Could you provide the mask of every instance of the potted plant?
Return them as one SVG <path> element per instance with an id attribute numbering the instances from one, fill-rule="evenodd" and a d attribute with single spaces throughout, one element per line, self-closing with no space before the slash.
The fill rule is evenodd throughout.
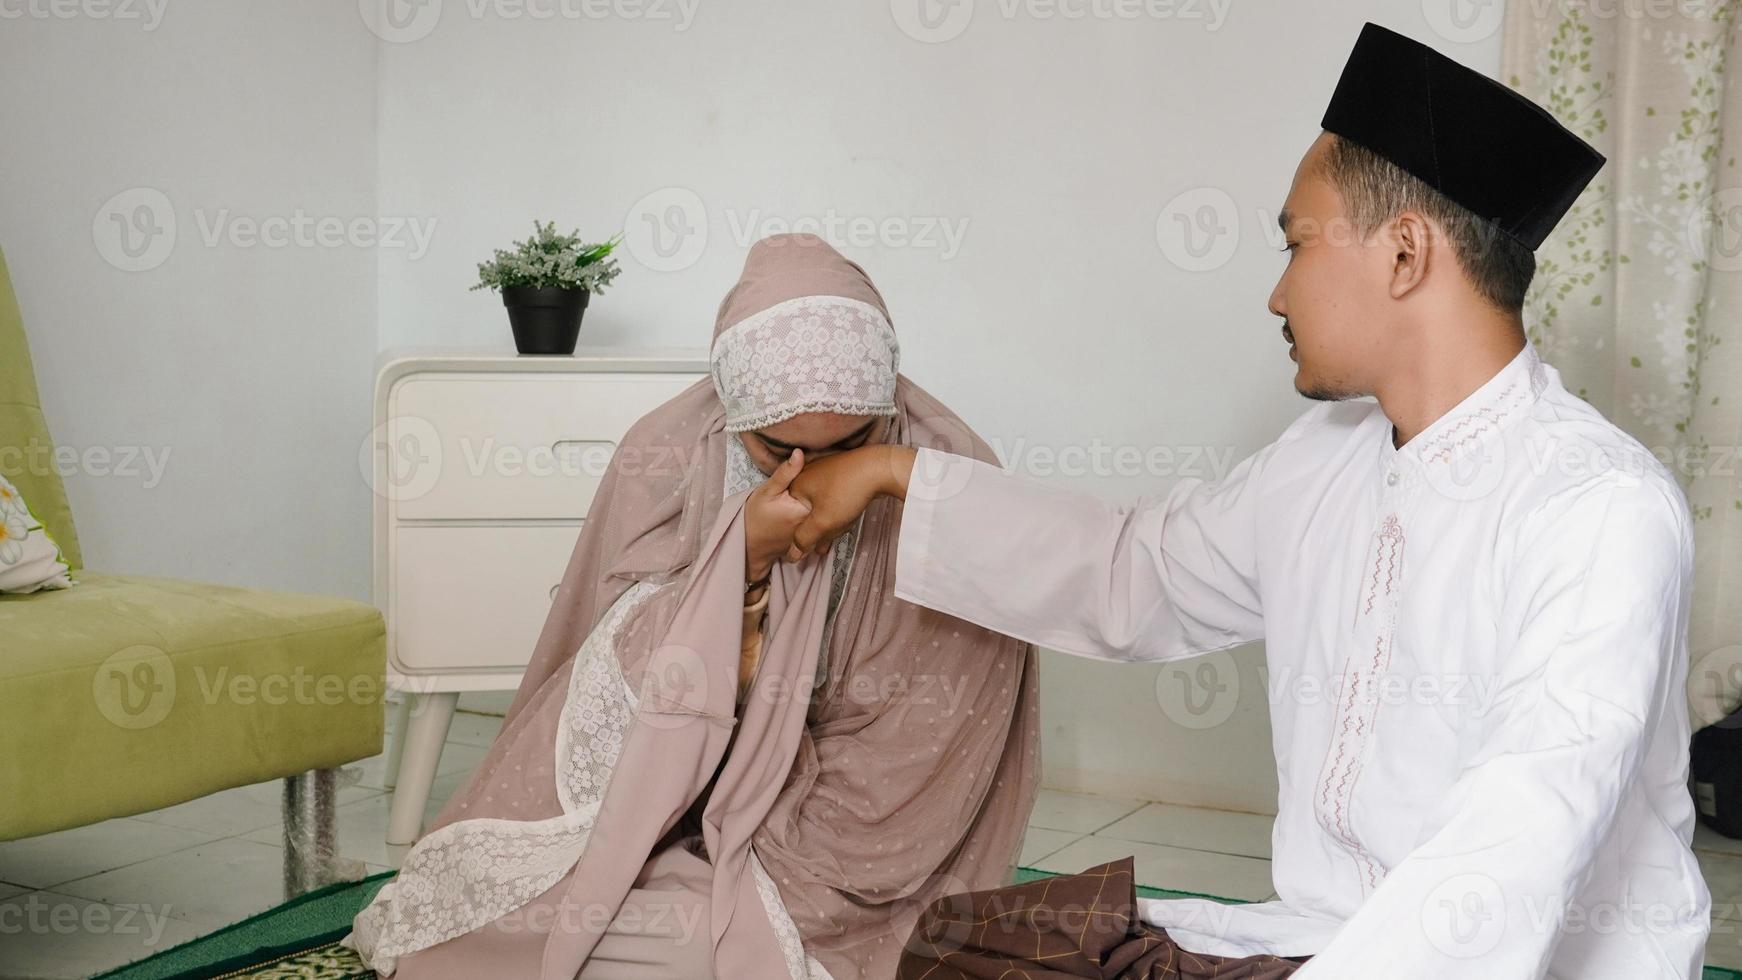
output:
<path id="1" fill-rule="evenodd" d="M 517 349 L 522 354 L 549 355 L 572 355 L 576 345 L 580 323 L 591 294 L 602 291 L 620 272 L 611 254 L 622 238 L 618 235 L 602 243 L 583 244 L 577 232 L 557 234 L 554 222 L 535 223 L 535 235 L 524 241 L 515 242 L 512 250 L 495 250 L 493 259 L 479 264 L 479 281 L 472 289 L 499 289 L 509 317 Z"/>

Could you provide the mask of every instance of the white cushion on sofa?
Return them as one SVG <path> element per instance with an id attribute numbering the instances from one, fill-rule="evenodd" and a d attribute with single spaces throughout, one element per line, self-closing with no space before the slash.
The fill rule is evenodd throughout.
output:
<path id="1" fill-rule="evenodd" d="M 44 589 L 64 589 L 71 585 L 70 570 L 58 546 L 32 514 L 18 490 L 8 481 L 0 476 L 0 593 L 29 593 Z"/>

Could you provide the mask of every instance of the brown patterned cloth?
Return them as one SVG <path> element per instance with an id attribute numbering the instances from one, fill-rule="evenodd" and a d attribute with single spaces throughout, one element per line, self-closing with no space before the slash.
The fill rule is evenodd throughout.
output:
<path id="1" fill-rule="evenodd" d="M 1106 980 L 1280 980 L 1293 974 L 1305 960 L 1263 955 L 1234 958 L 1196 954 L 1182 949 L 1161 929 L 1147 924 L 1138 916 L 1132 858 L 1127 857 L 1074 875 L 1054 877 L 994 890 L 953 895 L 936 902 L 925 911 L 899 963 L 898 980 L 1069 980 L 1075 978 Z"/>

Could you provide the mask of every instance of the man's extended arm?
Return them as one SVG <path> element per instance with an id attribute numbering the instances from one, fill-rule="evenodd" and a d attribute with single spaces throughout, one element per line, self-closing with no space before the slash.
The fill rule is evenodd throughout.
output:
<path id="1" fill-rule="evenodd" d="M 1218 483 L 1183 479 L 1162 499 L 1125 507 L 1108 506 L 1092 497 L 1011 475 L 991 465 L 929 449 L 880 445 L 813 462 L 793 484 L 792 493 L 812 507 L 797 535 L 800 549 L 816 550 L 846 528 L 879 493 L 904 499 L 895 593 L 898 597 L 1055 650 L 1104 660 L 1172 660 L 1260 639 L 1263 626 L 1257 579 L 1258 474 L 1274 445 L 1246 459 Z"/>

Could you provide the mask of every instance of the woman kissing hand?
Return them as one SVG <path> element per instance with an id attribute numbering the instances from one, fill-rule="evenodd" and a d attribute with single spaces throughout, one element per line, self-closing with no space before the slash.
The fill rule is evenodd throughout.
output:
<path id="1" fill-rule="evenodd" d="M 836 454 L 813 462 L 791 484 L 790 495 L 809 508 L 796 530 L 790 560 L 827 550 L 834 540 L 847 531 L 876 497 L 881 493 L 904 499 L 915 457 L 914 447 L 899 445 L 872 445 Z"/>
<path id="2" fill-rule="evenodd" d="M 775 562 L 791 553 L 797 527 L 811 511 L 811 505 L 791 495 L 789 488 L 793 481 L 805 469 L 804 452 L 796 448 L 774 471 L 765 482 L 750 493 L 745 505 L 746 584 L 754 584 L 768 577 Z"/>

